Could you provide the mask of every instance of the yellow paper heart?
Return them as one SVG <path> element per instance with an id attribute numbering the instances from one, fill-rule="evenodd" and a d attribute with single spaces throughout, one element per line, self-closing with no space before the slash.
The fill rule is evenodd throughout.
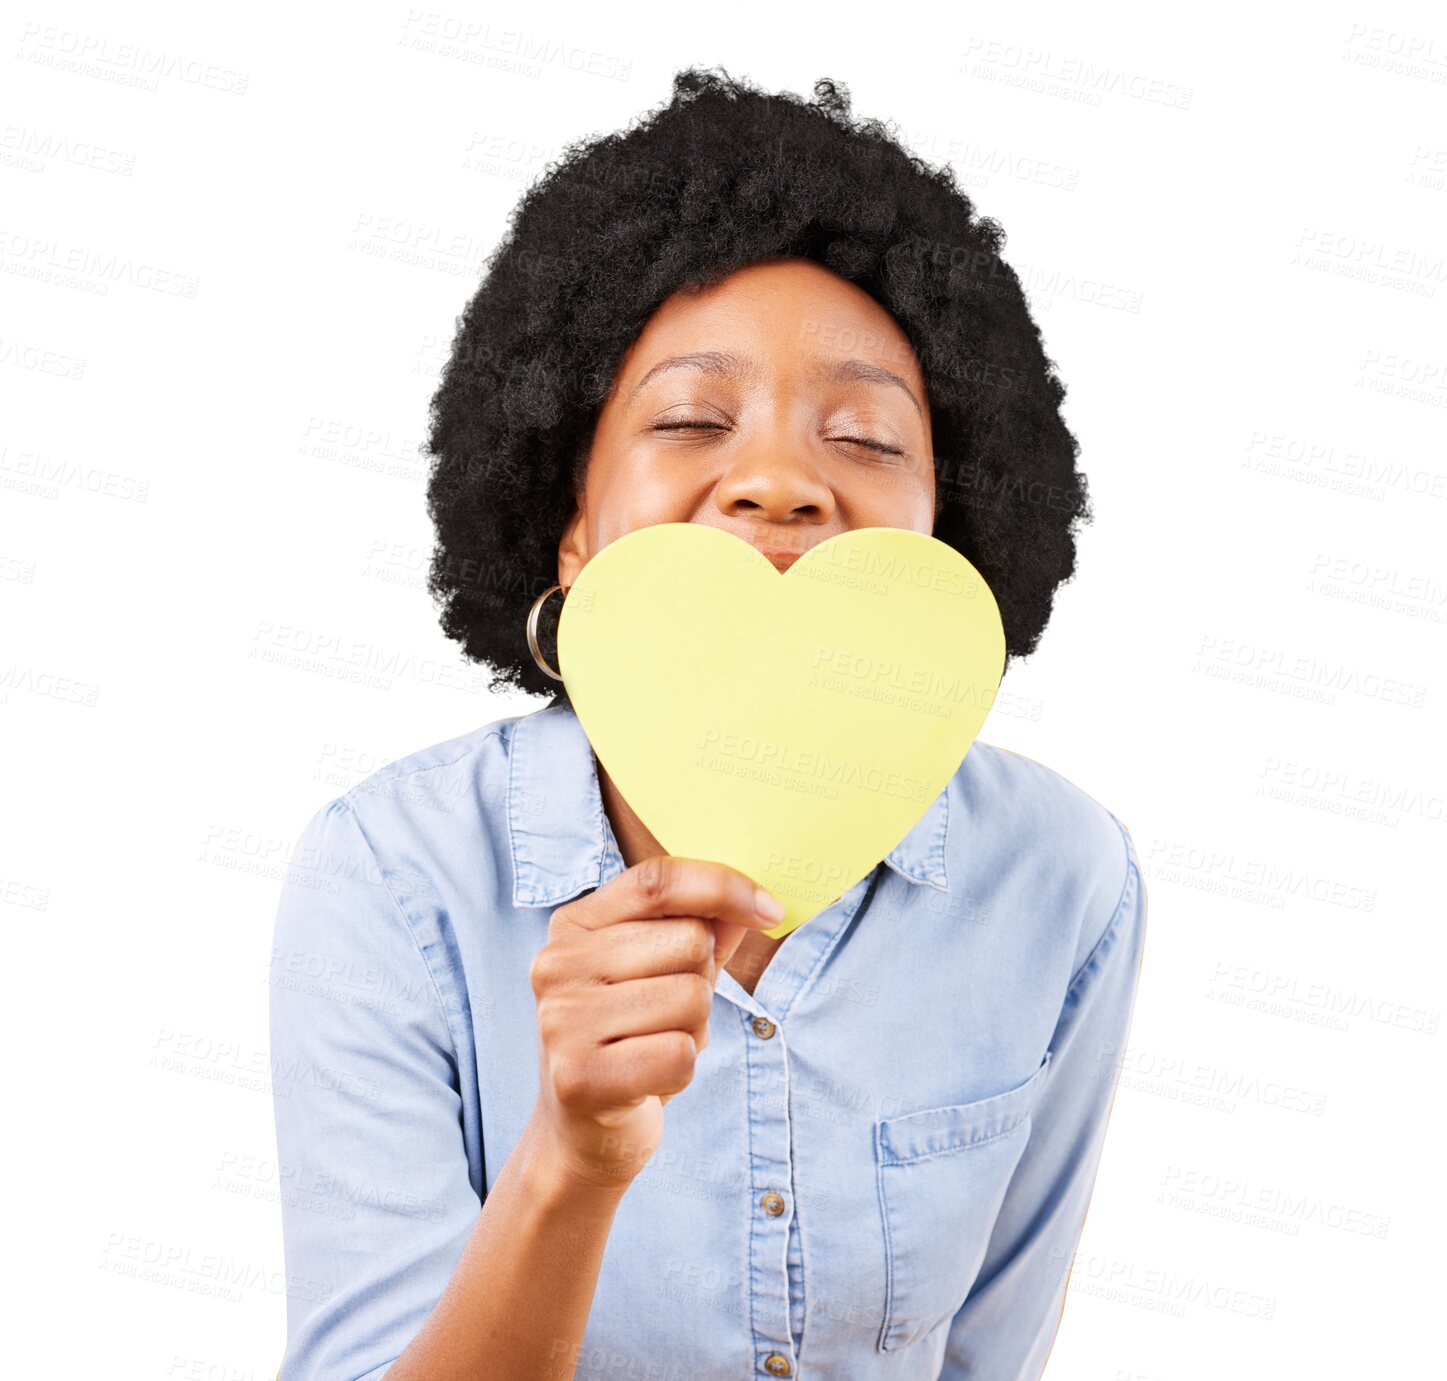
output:
<path id="1" fill-rule="evenodd" d="M 670 854 L 726 862 L 775 894 L 788 910 L 769 936 L 782 937 L 827 907 L 883 860 L 925 813 L 963 761 L 992 705 L 1004 668 L 1005 640 L 997 603 L 979 572 L 963 555 L 931 535 L 877 526 L 844 532 L 812 548 L 782 574 L 750 544 L 722 529 L 698 523 L 661 523 L 639 528 L 611 542 L 589 560 L 565 598 L 558 631 L 559 670 L 592 748 L 632 809 Z"/>

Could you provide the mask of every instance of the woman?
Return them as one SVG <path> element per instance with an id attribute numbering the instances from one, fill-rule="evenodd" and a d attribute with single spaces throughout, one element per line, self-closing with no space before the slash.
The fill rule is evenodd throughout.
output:
<path id="1" fill-rule="evenodd" d="M 1038 1377 L 1048 1356 L 1098 1163 L 1142 953 L 1146 903 L 1131 838 L 1114 815 L 1046 767 L 978 740 L 946 788 L 874 872 L 781 941 L 767 937 L 780 912 L 750 879 L 720 863 L 667 856 L 599 765 L 549 661 L 560 592 L 608 541 L 653 522 L 707 522 L 752 543 L 781 569 L 818 542 L 858 526 L 901 526 L 950 541 L 982 571 L 1001 609 L 1010 657 L 1032 651 L 1074 563 L 1073 527 L 1089 513 L 1056 378 L 992 223 L 873 122 L 854 122 L 843 90 L 821 81 L 812 104 L 694 69 L 677 75 L 671 103 L 625 133 L 574 148 L 529 191 L 464 316 L 432 411 L 430 509 L 439 537 L 430 577 L 447 633 L 508 686 L 553 693 L 551 703 L 402 758 L 319 810 L 305 830 L 277 912 L 271 1017 L 289 1300 L 284 1381 L 456 1378 Z M 542 605 L 543 636 L 529 644 L 528 615 Z"/>

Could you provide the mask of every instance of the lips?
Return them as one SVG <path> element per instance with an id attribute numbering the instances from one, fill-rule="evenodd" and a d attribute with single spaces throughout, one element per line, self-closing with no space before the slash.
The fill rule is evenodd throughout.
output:
<path id="1" fill-rule="evenodd" d="M 782 573 L 788 570 L 791 565 L 797 560 L 802 553 L 759 548 L 761 554 L 767 558 Z"/>

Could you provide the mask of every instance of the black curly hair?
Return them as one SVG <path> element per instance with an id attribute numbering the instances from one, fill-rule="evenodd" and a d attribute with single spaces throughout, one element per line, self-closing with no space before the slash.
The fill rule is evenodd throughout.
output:
<path id="1" fill-rule="evenodd" d="M 430 412 L 428 510 L 438 535 L 427 580 L 446 635 L 495 672 L 489 689 L 520 688 L 567 704 L 567 690 L 536 668 L 524 629 L 532 600 L 556 580 L 558 544 L 584 478 L 594 425 L 622 358 L 654 311 L 677 290 L 714 284 L 744 266 L 785 255 L 813 260 L 863 289 L 891 313 L 918 356 L 928 389 L 939 509 L 933 534 L 963 553 L 984 576 L 1002 611 L 1008 659 L 1032 653 L 1049 618 L 1055 590 L 1075 572 L 1075 524 L 1092 519 L 1085 477 L 1075 468 L 1079 447 L 1060 414 L 1065 390 L 1045 352 L 1019 279 L 999 256 L 1006 236 L 997 221 L 979 216 L 947 166 L 936 170 L 901 147 L 885 123 L 851 117 L 848 88 L 827 78 L 814 83 L 814 100 L 762 91 L 716 67 L 677 72 L 671 101 L 619 132 L 572 144 L 523 195 L 458 326 Z M 552 659 L 559 598 L 547 600 L 538 638 Z"/>

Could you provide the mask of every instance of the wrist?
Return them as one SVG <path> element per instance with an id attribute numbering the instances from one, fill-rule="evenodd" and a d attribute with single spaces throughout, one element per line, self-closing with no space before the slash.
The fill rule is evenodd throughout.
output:
<path id="1" fill-rule="evenodd" d="M 523 1180 L 532 1201 L 554 1208 L 585 1209 L 611 1214 L 632 1182 L 632 1174 L 605 1165 L 587 1163 L 549 1137 L 534 1121 L 524 1139 L 526 1149 L 522 1161 Z"/>

